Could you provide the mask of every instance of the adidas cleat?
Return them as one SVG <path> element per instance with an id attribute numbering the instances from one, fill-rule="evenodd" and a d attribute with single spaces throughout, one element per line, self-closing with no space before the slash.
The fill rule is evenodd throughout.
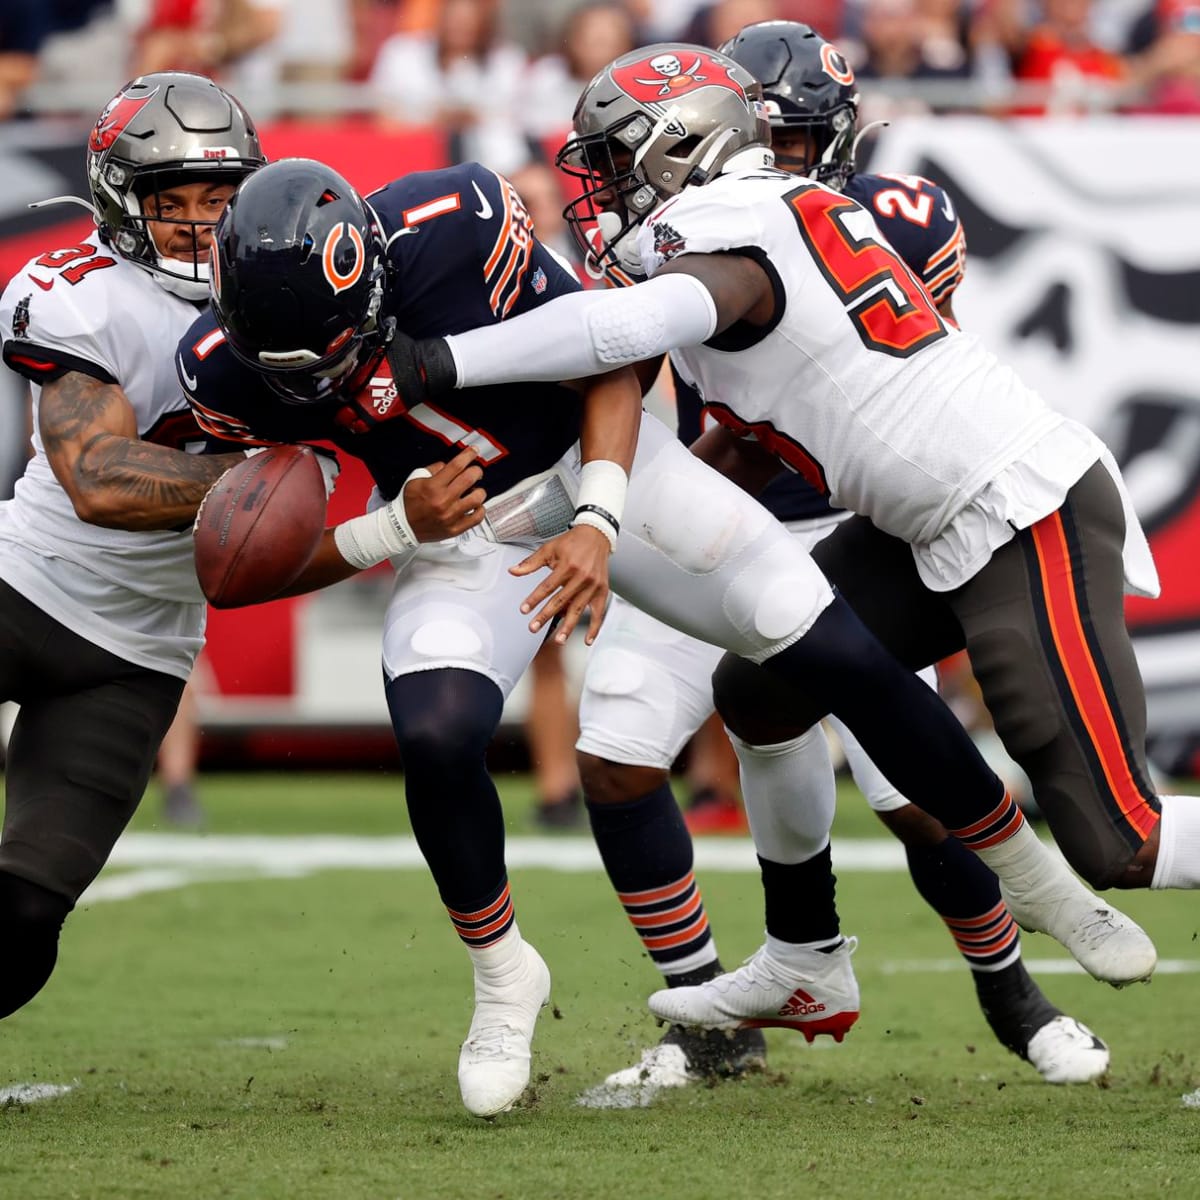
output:
<path id="1" fill-rule="evenodd" d="M 550 1001 L 550 972 L 533 946 L 522 942 L 518 966 L 499 980 L 475 974 L 475 1012 L 466 1040 L 461 1047 L 458 1072 L 462 1101 L 469 1112 L 480 1117 L 492 1117 L 510 1110 L 530 1082 L 532 1036 L 540 1010 Z"/>
<path id="2" fill-rule="evenodd" d="M 808 1042 L 822 1033 L 840 1042 L 859 1016 L 859 989 L 849 960 L 858 941 L 848 937 L 833 952 L 801 951 L 805 961 L 802 971 L 773 959 L 764 945 L 738 969 L 695 986 L 659 990 L 649 997 L 649 1007 L 656 1016 L 676 1024 L 714 1029 L 792 1028 L 802 1033 Z"/>

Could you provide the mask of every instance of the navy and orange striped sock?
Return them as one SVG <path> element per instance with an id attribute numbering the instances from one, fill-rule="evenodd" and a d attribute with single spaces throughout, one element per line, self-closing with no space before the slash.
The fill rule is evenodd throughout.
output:
<path id="1" fill-rule="evenodd" d="M 691 839 L 669 786 L 665 784 L 634 801 L 618 804 L 587 804 L 594 837 L 606 870 L 624 908 L 648 955 L 667 977 L 703 971 L 718 959 L 700 892 L 694 877 Z"/>
<path id="2" fill-rule="evenodd" d="M 482 949 L 500 941 L 514 924 L 515 915 L 506 875 L 497 888 L 485 896 L 471 902 L 460 909 L 453 909 L 447 906 L 447 912 L 460 938 L 470 949 Z"/>
<path id="3" fill-rule="evenodd" d="M 977 971 L 996 971 L 1016 960 L 1020 954 L 1019 930 L 1001 897 L 998 879 L 979 859 L 954 838 L 948 838 L 936 846 L 905 846 L 911 878 L 920 895 L 941 917 L 970 968 Z"/>
<path id="4" fill-rule="evenodd" d="M 952 828 L 948 831 L 969 850 L 977 852 L 998 846 L 1016 834 L 1025 824 L 1025 818 L 1007 790 L 1000 802 L 985 816 L 969 825 L 959 828 Z"/>

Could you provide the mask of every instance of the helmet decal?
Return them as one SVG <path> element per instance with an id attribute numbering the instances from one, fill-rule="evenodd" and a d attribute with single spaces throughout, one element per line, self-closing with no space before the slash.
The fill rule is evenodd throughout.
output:
<path id="1" fill-rule="evenodd" d="M 852 86 L 855 82 L 855 77 L 852 69 L 847 61 L 841 53 L 833 44 L 826 42 L 821 45 L 820 54 L 821 64 L 825 72 L 838 83 L 847 86 Z"/>
<path id="2" fill-rule="evenodd" d="M 91 151 L 99 153 L 109 149 L 135 116 L 160 90 L 156 87 L 151 91 L 142 97 L 134 97 L 123 91 L 113 98 L 102 111 L 90 135 L 88 144 Z"/>
<path id="3" fill-rule="evenodd" d="M 659 53 L 612 69 L 612 81 L 635 101 L 649 104 L 686 95 L 704 87 L 718 86 L 735 92 L 745 101 L 746 92 L 730 73 L 729 64 L 711 54 L 689 51 L 683 59 L 673 53 Z"/>
<path id="4" fill-rule="evenodd" d="M 323 274 L 336 294 L 353 286 L 362 276 L 366 259 L 363 239 L 359 230 L 344 220 L 333 227 L 326 238 L 322 253 Z M 343 254 L 346 270 L 340 269 L 337 260 L 338 249 L 343 239 L 349 240 L 353 255 L 347 261 Z"/>
<path id="5" fill-rule="evenodd" d="M 215 240 L 210 244 L 209 253 L 210 272 L 209 277 L 210 290 L 213 295 L 220 295 L 221 281 L 219 257 L 217 245 Z"/>

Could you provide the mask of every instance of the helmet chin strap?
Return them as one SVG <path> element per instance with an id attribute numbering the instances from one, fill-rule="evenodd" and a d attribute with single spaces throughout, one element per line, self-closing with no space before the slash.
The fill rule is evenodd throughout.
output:
<path id="1" fill-rule="evenodd" d="M 207 261 L 194 263 L 195 278 L 186 278 L 169 269 L 167 264 L 183 262 L 180 260 L 167 258 L 161 255 L 156 255 L 159 270 L 148 270 L 149 275 L 165 290 L 190 302 L 201 302 L 209 299 L 209 265 Z"/>

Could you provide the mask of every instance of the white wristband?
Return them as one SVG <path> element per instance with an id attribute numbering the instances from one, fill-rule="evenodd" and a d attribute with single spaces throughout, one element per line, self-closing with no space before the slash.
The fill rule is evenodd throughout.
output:
<path id="1" fill-rule="evenodd" d="M 352 519 L 337 526 L 334 531 L 335 544 L 343 558 L 358 570 L 365 570 L 385 560 L 401 556 L 408 558 L 416 551 L 419 543 L 407 519 L 404 506 L 404 490 L 413 479 L 431 477 L 431 473 L 424 468 L 418 468 L 407 477 L 395 499 L 370 513 Z"/>
<path id="2" fill-rule="evenodd" d="M 572 525 L 590 525 L 606 535 L 614 551 L 622 517 L 629 478 L 621 465 L 611 460 L 594 460 L 582 464 L 579 490 Z"/>

